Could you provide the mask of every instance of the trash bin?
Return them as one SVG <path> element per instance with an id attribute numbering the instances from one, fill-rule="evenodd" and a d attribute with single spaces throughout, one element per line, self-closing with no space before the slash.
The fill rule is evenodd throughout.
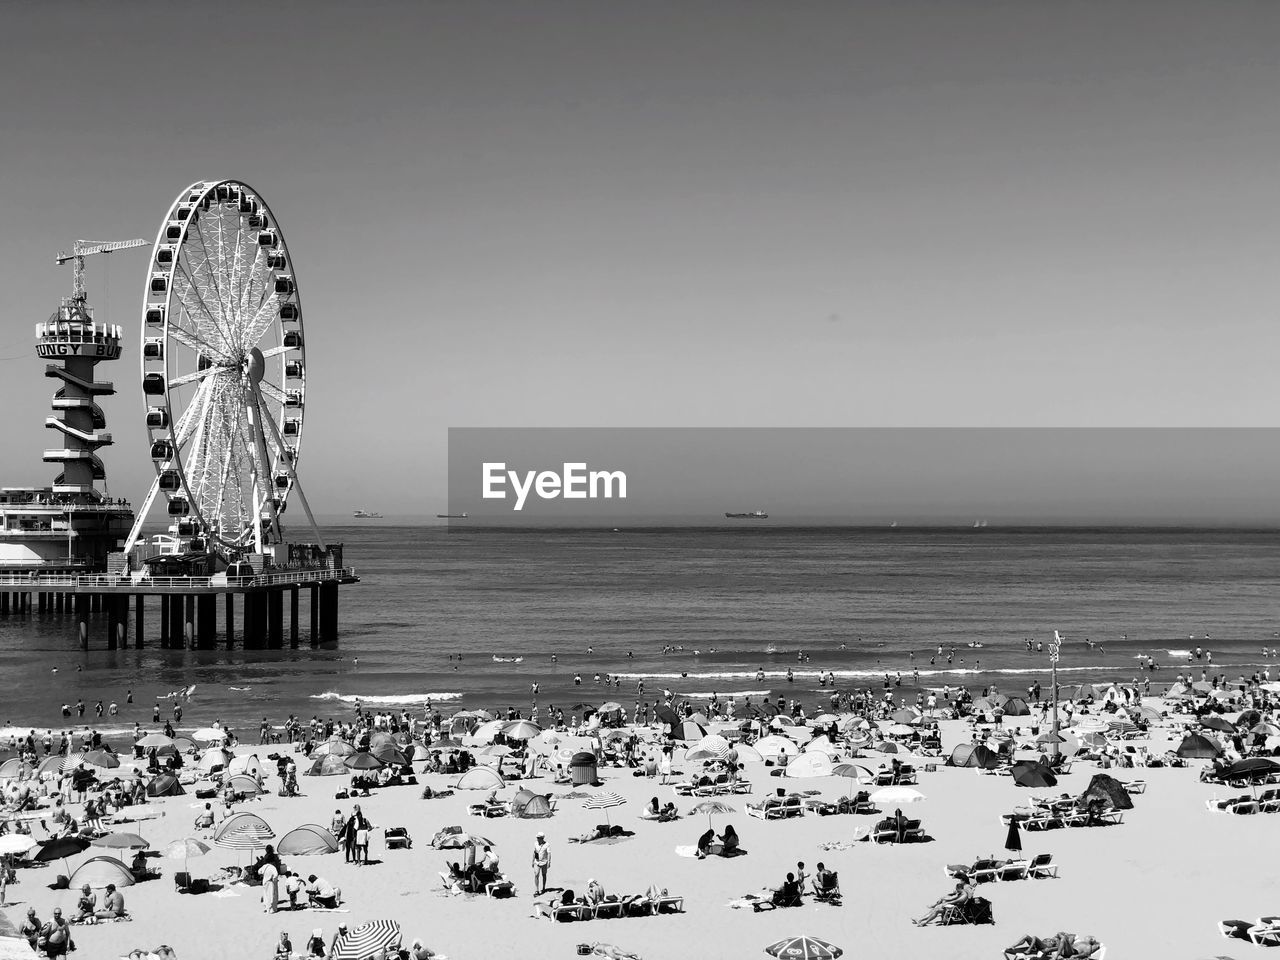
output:
<path id="1" fill-rule="evenodd" d="M 571 778 L 573 786 L 592 785 L 598 781 L 597 761 L 594 754 L 586 751 L 575 754 L 570 761 Z"/>

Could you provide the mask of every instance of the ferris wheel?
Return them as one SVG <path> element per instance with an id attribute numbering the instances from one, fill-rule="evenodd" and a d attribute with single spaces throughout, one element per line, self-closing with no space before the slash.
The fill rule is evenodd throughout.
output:
<path id="1" fill-rule="evenodd" d="M 171 205 L 155 240 L 142 306 L 141 371 L 154 480 L 124 549 L 131 550 L 153 505 L 162 498 L 182 551 L 215 552 L 230 557 L 250 552 L 262 553 L 283 540 L 280 520 L 293 494 L 300 500 L 319 543 L 321 539 L 297 477 L 306 398 L 306 363 L 302 313 L 297 279 L 282 230 L 260 194 L 239 180 L 199 181 L 180 193 Z"/>

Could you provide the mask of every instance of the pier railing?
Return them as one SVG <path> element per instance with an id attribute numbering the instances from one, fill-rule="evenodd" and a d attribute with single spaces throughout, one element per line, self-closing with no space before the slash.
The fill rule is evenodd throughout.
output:
<path id="1" fill-rule="evenodd" d="M 333 581 L 350 581 L 356 579 L 355 567 L 337 568 L 314 568 L 284 571 L 240 577 L 212 576 L 171 576 L 118 577 L 101 574 L 88 575 L 23 573 L 0 573 L 0 588 L 10 587 L 34 590 L 65 588 L 81 590 L 110 589 L 114 592 L 145 592 L 156 589 L 215 589 L 280 586 Z"/>

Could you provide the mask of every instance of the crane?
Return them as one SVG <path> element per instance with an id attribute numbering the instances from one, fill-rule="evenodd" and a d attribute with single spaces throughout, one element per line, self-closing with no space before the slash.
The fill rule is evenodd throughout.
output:
<path id="1" fill-rule="evenodd" d="M 59 252 L 55 262 L 60 265 L 70 260 L 74 261 L 73 290 L 73 300 L 83 303 L 87 298 L 84 280 L 84 257 L 91 255 L 100 254 L 147 245 L 148 241 L 141 239 L 101 242 L 96 241 L 74 240 L 71 253 Z"/>

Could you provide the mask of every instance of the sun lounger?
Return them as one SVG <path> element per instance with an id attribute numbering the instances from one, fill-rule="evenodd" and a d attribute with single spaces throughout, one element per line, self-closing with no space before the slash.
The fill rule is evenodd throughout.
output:
<path id="1" fill-rule="evenodd" d="M 412 847 L 412 840 L 407 828 L 401 827 L 391 827 L 384 829 L 384 847 L 389 850 L 394 849 L 408 849 Z"/>
<path id="2" fill-rule="evenodd" d="M 1280 945 L 1280 917 L 1260 917 L 1248 931 L 1249 937 L 1255 944 L 1270 946 Z"/>
<path id="3" fill-rule="evenodd" d="M 749 794 L 753 791 L 753 787 L 750 781 L 742 780 L 738 780 L 732 784 L 731 793 L 739 795 Z"/>
<path id="4" fill-rule="evenodd" d="M 1255 925 L 1251 922 L 1243 920 L 1234 919 L 1219 921 L 1218 927 L 1223 937 L 1253 941 L 1249 933 Z"/>
<path id="5" fill-rule="evenodd" d="M 1232 813 L 1243 815 L 1252 815 L 1260 813 L 1260 805 L 1255 801 L 1240 801 L 1230 808 Z"/>
<path id="6" fill-rule="evenodd" d="M 684 898 L 677 896 L 664 896 L 658 898 L 656 908 L 656 913 L 675 913 L 684 911 Z"/>
<path id="7" fill-rule="evenodd" d="M 497 880 L 489 882 L 485 886 L 485 892 L 487 897 L 494 898 L 513 897 L 515 893 L 515 884 L 504 875 Z"/>
<path id="8" fill-rule="evenodd" d="M 1144 794 L 1148 783 L 1144 780 L 1136 780 L 1125 784 L 1125 791 L 1131 795 L 1135 795 Z"/>
<path id="9" fill-rule="evenodd" d="M 591 908 L 581 904 L 573 904 L 565 905 L 556 903 L 538 904 L 537 909 L 539 915 L 545 916 L 553 922 L 566 922 L 589 919 L 591 918 Z"/>
<path id="10" fill-rule="evenodd" d="M 1123 823 L 1123 811 L 1112 810 L 1101 814 L 1097 818 L 1104 823 L 1110 825 L 1118 825 Z"/>
<path id="11" fill-rule="evenodd" d="M 1000 868 L 991 860 L 981 860 L 975 862 L 970 873 L 972 879 L 975 884 L 986 882 L 993 882 L 1000 878 Z"/>
<path id="12" fill-rule="evenodd" d="M 695 788 L 694 784 L 690 782 L 672 784 L 672 789 L 676 796 L 681 797 L 686 797 L 693 796 Z"/>
<path id="13" fill-rule="evenodd" d="M 1022 880 L 1028 878 L 1029 866 L 1028 861 L 1022 860 L 1006 863 L 1000 870 L 1000 879 L 1005 881 L 1018 880 Z"/>
<path id="14" fill-rule="evenodd" d="M 900 842 L 913 842 L 923 840 L 925 835 L 920 820 L 910 820 L 905 822 L 901 835 Z"/>
<path id="15" fill-rule="evenodd" d="M 1022 822 L 1022 829 L 1029 831 L 1035 831 L 1052 829 L 1064 825 L 1060 817 L 1044 814 L 1042 815 L 1030 817 Z"/>
<path id="16" fill-rule="evenodd" d="M 1033 879 L 1058 878 L 1058 865 L 1052 863 L 1052 854 L 1044 853 L 1036 856 L 1029 864 L 1027 874 Z"/>
<path id="17" fill-rule="evenodd" d="M 620 901 L 602 901 L 593 908 L 592 912 L 594 919 L 610 919 L 621 918 L 624 914 L 623 910 L 624 904 Z"/>

